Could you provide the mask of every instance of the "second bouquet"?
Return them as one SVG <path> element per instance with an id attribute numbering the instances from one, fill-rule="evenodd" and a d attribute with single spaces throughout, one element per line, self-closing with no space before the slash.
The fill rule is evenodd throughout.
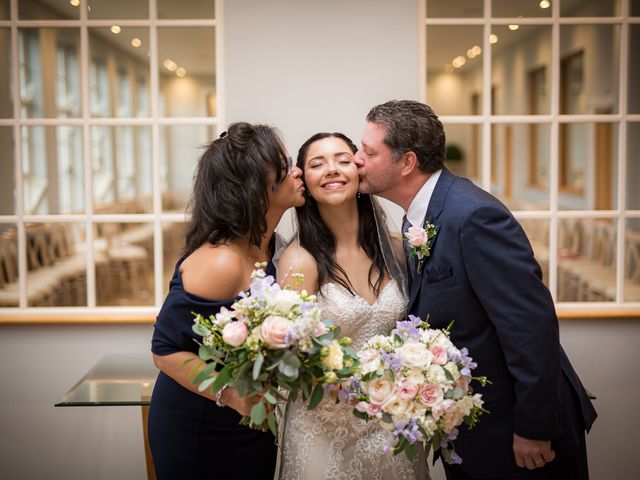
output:
<path id="1" fill-rule="evenodd" d="M 199 358 L 208 363 L 195 377 L 193 382 L 199 384 L 200 392 L 209 389 L 212 395 L 227 387 L 235 387 L 242 396 L 259 396 L 260 400 L 252 409 L 250 417 L 244 417 L 241 422 L 255 429 L 270 430 L 277 436 L 276 411 L 287 398 L 296 399 L 300 394 L 311 410 L 322 401 L 326 385 L 344 381 L 353 375 L 359 360 L 348 337 L 339 338 L 340 328 L 323 319 L 315 296 L 282 287 L 258 265 L 252 276 L 252 282 L 248 292 L 243 292 L 230 310 L 224 308 L 217 314 L 207 318 L 195 313 L 193 331 L 203 338 L 199 349 Z"/>

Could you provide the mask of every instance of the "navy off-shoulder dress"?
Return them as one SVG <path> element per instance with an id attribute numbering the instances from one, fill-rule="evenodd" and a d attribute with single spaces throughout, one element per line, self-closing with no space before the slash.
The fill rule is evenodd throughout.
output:
<path id="1" fill-rule="evenodd" d="M 241 417 L 235 410 L 227 407 L 218 407 L 215 402 L 184 388 L 161 371 L 154 387 L 149 413 L 148 432 L 156 474 L 159 480 L 208 478 L 213 479 L 272 479 L 275 471 L 277 448 L 272 434 L 258 431 L 239 425 Z M 156 321 L 152 342 L 152 352 L 161 356 L 183 351 L 197 352 L 198 346 L 193 339 L 199 338 L 192 330 L 193 318 L 192 311 L 206 316 L 217 313 L 223 307 L 229 308 L 236 299 L 213 301 L 185 292 L 179 269 L 182 259 L 176 265 L 168 294 Z M 266 273 L 275 274 L 274 266 L 270 263 Z"/>

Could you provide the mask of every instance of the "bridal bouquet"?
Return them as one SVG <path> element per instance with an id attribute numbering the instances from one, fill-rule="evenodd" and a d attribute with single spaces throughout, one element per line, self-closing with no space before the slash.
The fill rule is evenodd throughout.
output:
<path id="1" fill-rule="evenodd" d="M 252 409 L 250 417 L 243 417 L 242 423 L 256 429 L 270 430 L 277 436 L 276 411 L 280 406 L 277 400 L 296 399 L 300 393 L 303 399 L 309 401 L 308 408 L 313 410 L 323 398 L 325 386 L 342 381 L 352 376 L 358 363 L 356 352 L 350 347 L 351 341 L 348 337 L 339 338 L 339 327 L 322 318 L 315 296 L 281 287 L 263 271 L 265 264 L 257 264 L 258 269 L 253 271 L 250 291 L 239 294 L 241 298 L 228 309 L 224 308 L 208 318 L 195 314 L 193 331 L 202 337 L 199 350 L 199 358 L 209 363 L 193 379 L 201 392 L 209 388 L 212 396 L 228 386 L 237 388 L 241 396 L 261 396 L 260 400 Z"/>
<path id="2" fill-rule="evenodd" d="M 458 435 L 457 427 L 464 422 L 470 427 L 474 426 L 483 412 L 481 394 L 473 394 L 470 382 L 476 380 L 485 385 L 486 377 L 473 377 L 471 372 L 476 366 L 465 348 L 458 350 L 449 339 L 449 328 L 444 330 L 430 329 L 428 323 L 415 316 L 409 316 L 409 320 L 397 322 L 396 327 L 388 336 L 379 335 L 372 338 L 358 352 L 361 365 L 350 386 L 341 395 L 341 399 L 355 405 L 353 412 L 356 416 L 367 420 L 377 419 L 385 429 L 393 433 L 395 445 L 385 446 L 385 450 L 397 454 L 404 451 L 410 460 L 417 455 L 418 442 L 423 442 L 426 455 L 431 448 L 440 449 L 440 453 L 448 463 L 459 463 L 463 460 L 455 453 L 452 442 Z"/>

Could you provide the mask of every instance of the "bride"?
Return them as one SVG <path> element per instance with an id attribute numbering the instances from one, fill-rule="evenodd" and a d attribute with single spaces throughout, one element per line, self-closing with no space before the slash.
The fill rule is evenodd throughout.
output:
<path id="1" fill-rule="evenodd" d="M 297 164 L 303 171 L 307 201 L 303 207 L 296 208 L 299 229 L 296 239 L 283 251 L 278 267 L 280 284 L 317 293 L 324 315 L 341 326 L 341 334 L 351 337 L 356 351 L 373 335 L 388 333 L 406 314 L 406 292 L 399 262 L 404 262 L 401 240 L 390 240 L 381 210 L 370 196 L 358 194 L 358 172 L 353 160 L 357 148 L 349 138 L 340 133 L 319 133 L 307 140 L 299 150 Z M 397 455 L 385 454 L 383 448 L 389 441 L 389 434 L 374 423 L 355 418 L 349 405 L 338 403 L 328 395 L 314 411 L 308 411 L 303 401 L 290 402 L 287 408 L 282 446 L 280 480 L 361 479 L 429 479 L 427 461 L 420 457 L 411 463 L 404 454 Z M 302 284 L 295 281 L 295 272 L 305 275 Z"/>

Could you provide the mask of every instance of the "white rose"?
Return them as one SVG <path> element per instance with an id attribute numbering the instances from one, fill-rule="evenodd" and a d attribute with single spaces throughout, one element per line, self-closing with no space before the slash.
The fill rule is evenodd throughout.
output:
<path id="1" fill-rule="evenodd" d="M 326 357 L 322 359 L 322 363 L 330 370 L 341 370 L 343 367 L 343 352 L 341 346 L 335 339 L 329 347 L 329 353 Z"/>
<path id="2" fill-rule="evenodd" d="M 450 373 L 453 378 L 454 382 L 458 382 L 457 381 L 460 376 L 460 373 L 458 367 L 453 362 L 449 362 L 443 366 Z"/>
<path id="3" fill-rule="evenodd" d="M 433 436 L 437 429 L 437 423 L 435 419 L 431 416 L 427 416 L 423 422 L 421 422 L 421 425 L 424 429 L 428 436 Z"/>
<path id="4" fill-rule="evenodd" d="M 395 395 L 391 395 L 385 402 L 382 406 L 382 410 L 386 412 L 395 417 L 403 415 L 407 410 L 407 402 L 400 399 Z"/>
<path id="5" fill-rule="evenodd" d="M 398 349 L 398 354 L 402 359 L 405 366 L 410 367 L 425 368 L 430 365 L 433 356 L 424 344 L 419 342 L 408 342 Z"/>
<path id="6" fill-rule="evenodd" d="M 284 289 L 277 292 L 271 301 L 275 311 L 284 315 L 288 314 L 293 307 L 300 302 L 299 294 L 296 291 Z"/>
<path id="7" fill-rule="evenodd" d="M 384 378 L 379 378 L 368 383 L 367 390 L 372 403 L 376 404 L 381 405 L 395 393 L 395 385 L 389 379 L 382 377 Z"/>
<path id="8" fill-rule="evenodd" d="M 365 363 L 361 363 L 360 367 L 362 374 L 365 374 L 376 371 L 382 368 L 383 367 L 383 363 L 382 362 L 379 358 L 377 358 Z"/>
<path id="9" fill-rule="evenodd" d="M 426 379 L 424 375 L 421 370 L 416 368 L 411 369 L 406 372 L 405 377 L 406 380 L 411 382 L 416 385 L 420 385 L 425 382 Z"/>
<path id="10" fill-rule="evenodd" d="M 443 368 L 438 365 L 430 365 L 427 369 L 426 374 L 426 378 L 429 383 L 437 384 L 441 384 L 446 383 L 447 379 Z"/>

